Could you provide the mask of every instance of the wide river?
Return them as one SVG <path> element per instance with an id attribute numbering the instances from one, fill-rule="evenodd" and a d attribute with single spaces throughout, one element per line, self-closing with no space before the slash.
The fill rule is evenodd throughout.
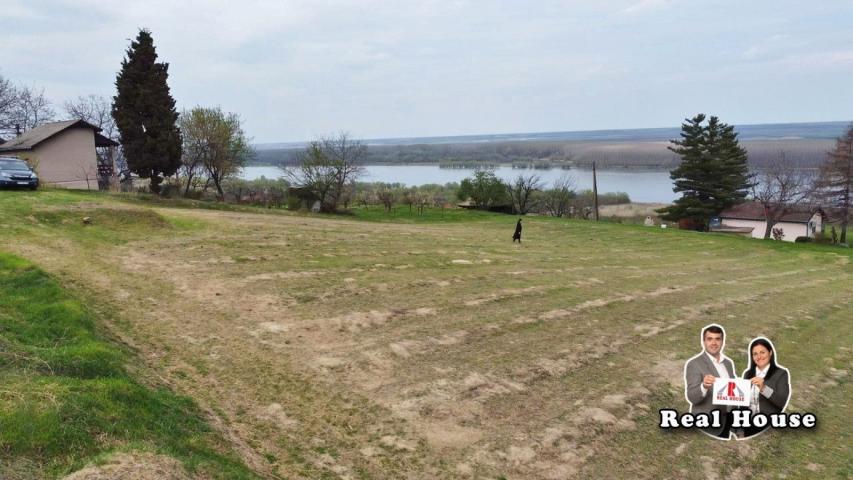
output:
<path id="1" fill-rule="evenodd" d="M 615 192 L 626 192 L 633 202 L 646 202 L 669 203 L 677 197 L 672 190 L 672 183 L 668 171 L 630 170 L 597 170 L 598 189 L 600 193 Z M 410 186 L 417 186 L 427 184 L 445 184 L 451 182 L 459 182 L 473 174 L 473 170 L 441 168 L 437 165 L 400 165 L 396 166 L 378 165 L 366 166 L 366 173 L 359 181 L 372 182 L 400 183 Z M 499 167 L 494 170 L 497 177 L 509 182 L 521 174 L 537 174 L 547 186 L 566 173 L 573 178 L 577 190 L 592 189 L 592 170 L 573 169 L 568 171 L 559 169 L 539 170 L 514 169 L 510 167 Z M 243 169 L 242 179 L 253 180 L 263 176 L 270 179 L 281 177 L 282 173 L 279 168 L 266 166 L 250 166 Z"/>

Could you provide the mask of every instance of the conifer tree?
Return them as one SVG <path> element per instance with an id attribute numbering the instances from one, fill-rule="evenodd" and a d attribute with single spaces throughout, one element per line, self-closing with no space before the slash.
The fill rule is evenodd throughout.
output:
<path id="1" fill-rule="evenodd" d="M 122 67 L 116 79 L 117 94 L 113 99 L 112 114 L 120 135 L 120 141 L 130 170 L 143 178 L 149 178 L 152 192 L 158 193 L 162 177 L 174 174 L 181 165 L 181 137 L 177 124 L 178 114 L 167 83 L 168 73 L 168 63 L 156 62 L 157 56 L 151 33 L 143 28 L 126 53 L 127 57 L 122 61 Z"/>
<path id="2" fill-rule="evenodd" d="M 711 116 L 705 125 L 705 114 L 699 114 L 682 124 L 681 140 L 671 140 L 674 146 L 667 147 L 682 158 L 681 164 L 669 173 L 675 185 L 672 191 L 683 194 L 670 206 L 657 211 L 667 220 L 674 221 L 686 219 L 699 229 L 706 230 L 710 219 L 721 211 L 743 201 L 752 185 L 748 169 L 747 152 L 739 145 L 734 127 L 720 122 L 717 117 Z"/>
<path id="3" fill-rule="evenodd" d="M 822 165 L 818 182 L 819 191 L 831 205 L 838 208 L 840 213 L 841 229 L 840 243 L 846 244 L 851 205 L 853 198 L 853 124 L 851 124 L 841 137 L 837 138 L 835 148 L 829 153 L 826 162 Z"/>

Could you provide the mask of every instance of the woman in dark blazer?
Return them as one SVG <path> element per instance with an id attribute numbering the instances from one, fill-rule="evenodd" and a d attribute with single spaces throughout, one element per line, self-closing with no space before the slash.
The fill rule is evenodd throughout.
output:
<path id="1" fill-rule="evenodd" d="M 777 364 L 775 350 L 771 342 L 763 337 L 758 337 L 749 344 L 749 368 L 743 372 L 743 378 L 751 380 L 752 389 L 752 401 L 749 408 L 753 414 L 758 413 L 768 415 L 782 412 L 786 407 L 790 397 L 790 377 L 787 369 Z M 745 429 L 744 433 L 747 438 L 765 430 L 767 427 L 753 427 Z"/>

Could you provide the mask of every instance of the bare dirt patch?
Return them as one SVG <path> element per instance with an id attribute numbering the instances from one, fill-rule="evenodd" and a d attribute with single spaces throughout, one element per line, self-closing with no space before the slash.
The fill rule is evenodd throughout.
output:
<path id="1" fill-rule="evenodd" d="M 176 460 L 170 457 L 148 453 L 119 453 L 109 458 L 103 465 L 91 466 L 86 467 L 65 477 L 64 480 L 112 480 L 116 479 L 137 480 L 190 480 L 191 478 L 180 463 Z"/>
<path id="2" fill-rule="evenodd" d="M 73 279 L 105 293 L 123 322 L 117 327 L 155 375 L 180 392 L 192 395 L 210 413 L 214 424 L 251 466 L 268 477 L 307 478 L 362 476 L 377 478 L 584 478 L 613 455 L 634 455 L 646 463 L 638 477 L 659 478 L 672 473 L 656 461 L 660 446 L 642 425 L 659 408 L 660 394 L 673 395 L 682 407 L 683 361 L 696 352 L 696 330 L 710 320 L 725 322 L 734 347 L 751 333 L 749 325 L 791 325 L 787 337 L 802 342 L 792 325 L 809 314 L 819 320 L 823 306 L 845 308 L 843 297 L 849 276 L 833 258 L 815 266 L 773 251 L 748 256 L 699 235 L 653 235 L 642 229 L 611 230 L 601 225 L 532 221 L 526 232 L 541 240 L 510 249 L 500 219 L 479 226 L 366 224 L 344 220 L 163 209 L 161 215 L 209 221 L 216 228 L 145 239 L 91 254 L 73 242 L 21 246 L 64 274 L 79 269 Z M 833 362 L 811 387 L 817 399 L 820 382 L 846 383 L 847 366 Z M 641 387 L 624 379 L 639 364 L 648 365 Z M 731 471 L 730 454 L 707 454 L 715 462 Z M 689 442 L 673 442 L 667 451 L 686 450 Z M 837 288 L 823 289 L 829 277 Z"/>

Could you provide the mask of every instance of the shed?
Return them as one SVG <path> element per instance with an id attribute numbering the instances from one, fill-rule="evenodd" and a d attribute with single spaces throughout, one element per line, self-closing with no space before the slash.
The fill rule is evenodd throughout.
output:
<path id="1" fill-rule="evenodd" d="M 98 165 L 96 147 L 109 147 L 118 146 L 116 142 L 100 134 L 101 129 L 82 120 L 65 121 L 48 123 L 29 130 L 14 138 L 0 144 L 0 154 L 15 156 L 29 163 L 39 176 L 42 184 L 49 184 L 66 188 L 83 189 L 98 189 Z"/>

